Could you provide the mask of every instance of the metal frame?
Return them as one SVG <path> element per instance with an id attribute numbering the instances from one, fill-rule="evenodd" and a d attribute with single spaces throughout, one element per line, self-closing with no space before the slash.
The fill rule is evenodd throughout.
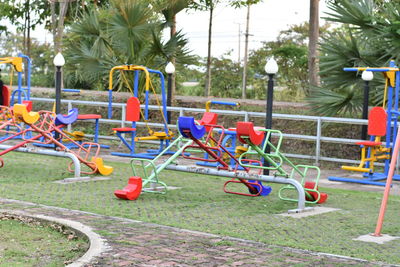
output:
<path id="1" fill-rule="evenodd" d="M 217 176 L 227 178 L 234 178 L 248 180 L 254 180 L 264 182 L 284 184 L 292 185 L 294 187 L 298 194 L 297 209 L 293 209 L 288 211 L 290 213 L 297 213 L 306 211 L 314 209 L 312 207 L 305 207 L 305 193 L 304 189 L 301 184 L 297 181 L 293 179 L 255 174 L 253 173 L 236 172 L 232 172 L 207 168 L 196 167 L 192 166 L 169 165 L 164 169 L 170 170 L 208 175 Z"/>
<path id="2" fill-rule="evenodd" d="M 358 160 L 350 159 L 343 159 L 325 156 L 321 156 L 321 143 L 329 143 L 355 145 L 355 142 L 364 141 L 360 139 L 353 139 L 330 137 L 326 137 L 322 136 L 322 127 L 324 123 L 335 123 L 355 125 L 368 125 L 368 120 L 347 118 L 327 117 L 273 113 L 273 118 L 275 119 L 305 121 L 309 121 L 317 123 L 315 129 L 316 135 L 310 135 L 288 134 L 283 133 L 283 137 L 286 139 L 291 139 L 315 142 L 315 154 L 302 154 L 284 153 L 286 157 L 314 160 L 315 164 L 319 164 L 320 161 L 325 161 L 341 163 L 358 163 Z M 249 121 L 253 118 L 265 118 L 265 113 L 261 112 L 236 111 L 226 110 L 215 110 L 213 109 L 210 111 L 227 116 L 235 116 L 236 121 Z M 113 103 L 113 108 L 122 108 L 122 114 L 121 119 L 100 119 L 98 122 L 108 124 L 119 124 L 123 127 L 131 122 L 129 122 L 124 120 L 125 116 L 125 103 Z M 108 102 L 84 101 L 63 99 L 61 103 L 67 105 L 70 110 L 74 104 L 79 105 L 88 105 L 93 106 L 108 107 Z M 192 112 L 204 113 L 206 109 L 197 108 L 175 107 L 166 108 L 170 111 L 179 113 L 179 116 L 184 116 L 185 112 L 194 113 Z M 42 98 L 31 98 L 31 100 L 42 102 L 54 103 L 54 99 Z M 111 140 L 120 140 L 117 137 L 100 135 L 98 139 Z M 150 126 L 163 128 L 165 125 L 158 123 L 149 123 Z M 149 109 L 153 110 L 158 109 L 158 106 L 149 105 Z M 158 144 L 158 142 L 150 141 L 142 141 L 145 143 L 154 144 Z M 171 129 L 176 128 L 176 125 L 170 123 L 169 128 Z M 144 122 L 137 122 L 137 126 L 144 126 Z M 379 163 L 375 166 L 383 166 L 383 164 Z M 93 135 L 88 135 L 88 137 L 93 137 Z M 143 109 L 144 105 L 141 106 Z"/>
<path id="3" fill-rule="evenodd" d="M 17 103 L 20 104 L 22 103 L 22 95 L 24 95 L 24 100 L 30 100 L 31 82 L 31 61 L 29 57 L 21 53 L 19 53 L 17 57 L 0 58 L 0 64 L 10 64 L 14 67 L 18 74 L 18 83 L 17 89 L 13 90 L 10 97 L 10 106 L 13 106 L 15 101 L 15 97 L 17 94 Z M 27 70 L 26 77 L 25 76 L 26 84 L 26 88 L 23 87 L 23 74 L 25 69 Z"/>
<path id="4" fill-rule="evenodd" d="M 349 72 L 357 72 L 367 70 L 373 72 L 379 72 L 383 74 L 386 80 L 383 104 L 382 105 L 386 110 L 388 120 L 386 126 L 386 142 L 382 146 L 389 150 L 392 150 L 396 139 L 398 124 L 398 117 L 400 116 L 399 109 L 400 79 L 400 69 L 396 66 L 394 61 L 390 60 L 389 67 L 375 68 L 357 67 L 349 68 L 345 68 L 342 70 Z M 391 157 L 387 157 L 384 161 L 384 171 L 381 173 L 371 171 L 362 173 L 363 179 L 356 179 L 341 177 L 328 177 L 329 180 L 333 181 L 348 182 L 372 185 L 385 186 L 386 182 L 378 182 L 387 179 L 388 175 Z M 394 175 L 393 180 L 400 181 L 400 175 Z M 372 147 L 369 147 L 367 157 L 369 158 L 372 151 Z M 371 162 L 366 162 L 365 168 L 370 168 Z M 393 151 L 385 153 L 391 155 Z M 371 141 L 373 141 L 373 137 L 371 137 Z"/>
<path id="5" fill-rule="evenodd" d="M 80 178 L 81 170 L 79 159 L 72 153 L 67 152 L 63 151 L 45 150 L 36 149 L 36 148 L 21 147 L 14 150 L 12 151 L 17 152 L 28 153 L 44 155 L 69 158 L 72 160 L 74 167 L 74 178 Z M 0 150 L 4 150 L 9 149 L 13 146 L 5 145 L 1 145 L 0 143 Z"/>
<path id="6" fill-rule="evenodd" d="M 113 74 L 116 70 L 133 72 L 134 77 L 133 86 L 133 96 L 139 98 L 139 84 L 140 72 L 142 71 L 146 77 L 145 82 L 145 101 L 143 118 L 146 122 L 148 119 L 150 88 L 152 85 L 150 79 L 150 74 L 158 75 L 160 79 L 161 95 L 162 114 L 165 120 L 163 124 L 163 130 L 166 136 L 163 138 L 159 138 L 159 149 L 148 150 L 147 153 L 135 153 L 135 146 L 136 140 L 142 141 L 148 139 L 151 135 L 147 137 L 136 137 L 136 131 L 131 131 L 131 145 L 125 139 L 125 133 L 117 133 L 118 138 L 121 139 L 122 143 L 129 149 L 129 153 L 112 152 L 111 154 L 113 155 L 125 157 L 135 157 L 151 159 L 155 157 L 164 150 L 164 148 L 169 146 L 170 140 L 172 136 L 169 130 L 167 108 L 167 101 L 165 89 L 165 79 L 163 73 L 157 70 L 150 69 L 142 66 L 132 65 L 123 65 L 121 66 L 117 66 L 112 68 L 109 74 L 108 103 L 108 119 L 112 119 L 112 112 L 113 104 L 112 100 L 113 80 Z M 131 127 L 136 128 L 137 121 L 133 121 Z M 165 153 L 172 155 L 174 151 L 168 151 Z M 153 124 L 147 122 L 144 124 L 153 126 Z"/>

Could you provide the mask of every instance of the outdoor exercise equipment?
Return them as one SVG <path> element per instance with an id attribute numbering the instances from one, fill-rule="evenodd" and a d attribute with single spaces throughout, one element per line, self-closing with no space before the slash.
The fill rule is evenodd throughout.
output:
<path id="1" fill-rule="evenodd" d="M 17 103 L 21 104 L 23 100 L 30 100 L 31 84 L 31 61 L 29 57 L 20 53 L 17 57 L 0 57 L 0 64 L 9 64 L 12 66 L 11 70 L 11 74 L 9 75 L 10 79 L 10 88 L 12 87 L 13 73 L 15 70 L 18 76 L 17 87 L 9 96 L 9 101 L 5 102 L 4 94 L 6 91 L 3 86 L 0 88 L 3 95 L 3 99 L 2 106 L 7 104 L 13 106 L 15 102 L 15 97 L 17 97 Z M 26 74 L 25 79 L 26 87 L 23 87 L 23 81 L 24 73 Z"/>
<path id="2" fill-rule="evenodd" d="M 373 185 L 386 186 L 386 182 L 379 180 L 384 180 L 388 177 L 392 148 L 396 139 L 396 135 L 398 126 L 400 90 L 400 69 L 395 65 L 394 61 L 390 61 L 389 67 L 379 67 L 368 68 L 364 67 L 344 68 L 344 71 L 360 72 L 365 70 L 382 73 L 385 79 L 384 96 L 382 105 L 382 109 L 387 110 L 385 115 L 382 110 L 374 109 L 374 113 L 370 113 L 368 132 L 371 128 L 371 136 L 369 142 L 360 142 L 356 144 L 360 144 L 362 149 L 361 164 L 357 167 L 343 166 L 343 169 L 353 171 L 363 172 L 362 179 L 358 179 L 341 177 L 327 177 L 332 181 L 349 182 Z M 384 169 L 382 173 L 376 172 L 374 164 L 379 159 L 384 160 Z M 394 175 L 392 180 L 400 180 L 400 175 Z M 382 136 L 386 136 L 384 144 L 380 144 Z M 387 122 L 384 125 L 383 121 Z"/>
<path id="3" fill-rule="evenodd" d="M 252 122 L 237 122 L 236 129 L 239 141 L 250 146 L 249 150 L 240 155 L 239 162 L 242 166 L 263 169 L 267 169 L 271 171 L 275 171 L 274 176 L 284 177 L 290 179 L 295 179 L 300 175 L 300 184 L 304 187 L 306 202 L 311 203 L 322 203 L 326 201 L 328 194 L 318 192 L 318 183 L 320 175 L 320 170 L 317 166 L 303 165 L 295 165 L 285 156 L 280 151 L 282 143 L 283 137 L 282 133 L 278 130 L 255 128 Z M 283 186 L 279 191 L 279 196 L 281 200 L 298 201 L 297 199 L 294 199 L 287 196 L 286 191 L 296 189 L 291 185 Z M 270 164 L 267 166 L 262 166 L 251 164 L 245 161 L 255 156 L 256 157 L 261 157 Z M 307 176 L 310 176 L 309 170 L 316 172 L 315 177 L 313 181 L 306 181 Z M 283 168 L 283 164 L 287 164 L 292 169 L 290 173 Z M 271 147 L 271 153 L 266 153 L 264 152 L 267 145 Z M 278 139 L 276 143 L 272 141 L 272 134 L 274 134 Z M 263 143 L 262 147 L 259 146 Z"/>
<path id="4" fill-rule="evenodd" d="M 127 101 L 126 105 L 125 114 L 125 120 L 132 123 L 131 127 L 126 127 L 114 128 L 112 129 L 129 150 L 130 152 L 129 154 L 117 152 L 112 152 L 111 155 L 124 156 L 130 156 L 135 157 L 138 155 L 135 151 L 135 139 L 136 131 L 135 124 L 140 118 L 140 100 L 136 97 L 130 97 Z M 125 134 L 130 134 L 130 142 L 125 138 Z"/>
<path id="5" fill-rule="evenodd" d="M 22 122 L 28 125 L 30 127 L 0 140 L 0 143 L 3 143 L 18 136 L 22 136 L 23 140 L 17 144 L 0 152 L 0 156 L 24 146 L 29 143 L 39 142 L 47 144 L 54 144 L 59 149 L 74 154 L 79 160 L 82 163 L 89 167 L 91 171 L 81 171 L 81 173 L 90 174 L 99 173 L 103 175 L 108 175 L 112 173 L 113 169 L 112 167 L 104 165 L 102 159 L 98 156 L 100 151 L 100 146 L 95 143 L 87 143 L 79 144 L 71 139 L 66 134 L 62 132 L 62 128 L 69 124 L 73 123 L 78 118 L 78 110 L 76 109 L 71 110 L 67 115 L 58 114 L 57 116 L 52 112 L 48 111 L 30 112 L 27 110 L 27 106 L 22 104 L 15 104 L 13 110 L 14 121 L 17 123 Z M 71 151 L 57 139 L 53 136 L 53 132 L 57 132 L 61 138 L 67 138 L 79 148 L 78 152 Z M 69 171 L 74 172 L 72 167 L 73 163 L 71 163 L 68 168 Z M 0 158 L 1 167 L 4 163 L 3 160 Z M 42 141 L 38 140 L 43 137 Z"/>
<path id="6" fill-rule="evenodd" d="M 352 171 L 356 171 L 368 173 L 374 173 L 374 163 L 380 159 L 390 159 L 390 148 L 387 148 L 382 145 L 381 138 L 386 135 L 386 131 L 387 117 L 386 111 L 381 107 L 375 107 L 371 109 L 369 114 L 368 125 L 368 133 L 371 137 L 371 141 L 364 141 L 355 143 L 362 148 L 361 153 L 361 159 L 360 163 L 358 167 L 348 166 L 342 166 L 342 169 Z M 369 151 L 366 150 L 369 149 Z"/>
<path id="7" fill-rule="evenodd" d="M 169 129 L 167 121 L 167 112 L 165 88 L 164 75 L 159 71 L 146 68 L 147 67 L 132 65 L 123 65 L 121 66 L 117 66 L 112 68 L 109 75 L 109 95 L 108 118 L 112 119 L 112 101 L 113 79 L 113 75 L 116 70 L 120 70 L 120 76 L 131 92 L 133 96 L 140 100 L 139 95 L 139 80 L 141 72 L 143 72 L 145 76 L 144 101 L 144 109 L 143 111 L 139 108 L 140 117 L 144 122 L 148 131 L 148 135 L 144 136 L 136 136 L 137 131 L 136 126 L 138 119 L 133 121 L 131 128 L 136 130 L 124 131 L 125 130 L 116 131 L 118 136 L 124 144 L 129 149 L 129 153 L 112 153 L 115 155 L 129 157 L 153 158 L 161 152 L 168 146 L 173 134 Z M 149 102 L 151 92 L 155 97 L 158 108 L 158 111 L 162 118 L 163 131 L 155 131 L 150 127 L 149 118 L 149 109 L 150 111 Z M 146 140 L 153 140 L 160 141 L 159 149 L 155 150 L 148 150 L 148 153 L 141 153 L 139 154 L 135 153 L 135 143 L 138 141 L 143 141 Z M 152 83 L 150 74 L 154 74 L 159 76 L 161 89 L 161 103 L 158 98 L 154 87 Z M 133 89 L 124 73 L 124 72 L 133 72 Z M 131 142 L 129 143 L 122 134 L 124 133 L 130 133 L 132 138 Z M 137 108 L 137 103 L 127 103 L 126 107 L 132 109 L 127 105 L 129 104 Z M 125 118 L 131 118 L 127 111 Z M 169 154 L 175 154 L 171 151 L 168 151 Z"/>
<path id="8" fill-rule="evenodd" d="M 219 125 L 196 125 L 194 118 L 181 116 L 178 121 L 179 130 L 182 136 L 193 140 L 192 144 L 186 146 L 183 150 L 183 157 L 187 159 L 198 160 L 196 161 L 214 162 L 219 163 L 218 169 L 237 172 L 240 164 L 243 167 L 232 153 L 222 145 L 222 140 L 225 138 L 224 133 L 225 129 Z M 271 187 L 262 185 L 262 183 L 257 181 L 249 181 L 242 179 L 237 179 L 240 181 L 234 180 L 226 182 L 223 187 L 225 192 L 235 194 L 250 196 L 268 195 L 271 191 Z M 250 194 L 238 192 L 234 192 L 227 189 L 229 183 L 242 183 L 249 189 Z M 206 158 L 201 158 L 185 153 L 187 150 L 200 149 L 210 156 Z M 229 164 L 224 161 L 223 155 L 226 154 L 237 163 L 234 169 L 232 169 Z M 220 129 L 219 138 L 214 138 L 213 133 L 214 129 Z M 249 172 L 253 165 L 253 164 L 244 168 L 244 172 Z M 207 134 L 204 140 L 200 140 L 206 133 Z M 206 127 L 210 127 L 208 131 L 206 131 Z"/>

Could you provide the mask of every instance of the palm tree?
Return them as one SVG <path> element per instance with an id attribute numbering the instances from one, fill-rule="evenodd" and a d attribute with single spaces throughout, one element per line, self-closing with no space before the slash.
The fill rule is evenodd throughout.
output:
<path id="1" fill-rule="evenodd" d="M 71 26 L 66 52 L 71 62 L 67 70 L 71 79 L 94 86 L 103 87 L 108 78 L 108 72 L 113 66 L 127 64 L 143 65 L 155 69 L 162 68 L 168 58 L 174 57 L 183 63 L 190 63 L 191 58 L 186 47 L 187 41 L 180 32 L 176 34 L 166 42 L 162 42 L 162 23 L 158 18 L 156 13 L 146 2 L 139 0 L 112 0 L 110 6 L 89 10 L 83 13 L 79 21 Z M 119 88 L 124 88 L 123 83 L 116 83 Z M 122 77 L 118 76 L 117 80 L 121 81 Z"/>
<path id="2" fill-rule="evenodd" d="M 396 21 L 400 21 L 400 16 L 398 12 L 400 5 L 399 1 L 375 1 L 371 0 L 353 1 L 348 0 L 336 1 L 328 1 L 329 12 L 327 19 L 334 22 L 342 23 L 342 27 L 337 29 L 327 37 L 323 38 L 321 45 L 320 69 L 321 81 L 321 87 L 314 88 L 309 101 L 314 111 L 321 115 L 334 115 L 346 112 L 356 115 L 357 111 L 361 110 L 362 100 L 362 82 L 358 74 L 343 71 L 343 67 L 362 66 L 386 66 L 391 58 L 399 62 L 400 56 L 400 35 Z M 376 75 L 371 85 L 370 98 L 371 103 L 378 103 L 382 101 L 383 87 L 381 75 Z"/>
<path id="3" fill-rule="evenodd" d="M 170 27 L 170 38 L 173 38 L 177 33 L 177 29 L 176 15 L 180 12 L 188 7 L 192 0 L 153 0 L 153 4 L 157 10 L 163 14 L 165 21 L 163 24 L 164 27 Z M 176 89 L 175 78 L 175 74 L 173 74 L 171 78 L 172 78 L 172 99 L 174 98 Z M 175 65 L 176 65 L 176 57 L 172 57 L 167 59 Z"/>

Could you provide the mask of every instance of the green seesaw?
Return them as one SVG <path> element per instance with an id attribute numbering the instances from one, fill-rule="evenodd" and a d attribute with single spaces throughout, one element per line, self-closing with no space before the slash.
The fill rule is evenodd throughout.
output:
<path id="1" fill-rule="evenodd" d="M 181 155 L 185 147 L 191 144 L 192 140 L 185 139 L 183 136 L 179 136 L 164 149 L 158 156 L 153 159 L 133 158 L 130 163 L 134 176 L 130 177 L 128 181 L 128 185 L 122 190 L 117 190 L 113 192 L 117 197 L 122 199 L 133 200 L 137 199 L 142 192 L 147 192 L 165 194 L 167 191 L 167 185 L 159 179 L 159 174 L 169 165 L 175 161 L 175 159 Z M 177 149 L 176 152 L 167 159 L 161 165 L 156 165 L 156 162 L 163 156 L 170 152 L 176 145 Z M 138 172 L 138 168 L 142 170 L 142 175 L 143 179 L 139 176 Z M 182 146 L 181 142 L 186 142 Z M 135 166 L 139 162 L 139 167 Z"/>
<path id="2" fill-rule="evenodd" d="M 283 136 L 282 132 L 278 130 L 254 128 L 253 123 L 251 122 L 238 122 L 236 128 L 238 139 L 243 143 L 248 145 L 250 148 L 239 157 L 239 161 L 242 166 L 256 168 L 266 169 L 274 172 L 274 176 L 295 179 L 298 174 L 300 177 L 300 184 L 304 187 L 307 203 L 321 203 L 325 202 L 328 196 L 326 193 L 322 193 L 318 191 L 318 184 L 320 176 L 320 170 L 317 166 L 307 165 L 296 165 L 289 160 L 280 150 L 282 144 Z M 292 185 L 286 185 L 280 189 L 278 194 L 280 199 L 290 201 L 298 201 L 298 199 L 294 199 L 287 196 L 286 191 L 293 190 L 296 188 Z M 252 157 L 261 157 L 270 164 L 267 164 L 260 166 L 251 165 L 244 160 Z M 310 170 L 314 170 L 316 173 L 316 178 L 312 181 L 306 181 L 306 178 Z M 284 163 L 291 167 L 290 173 L 283 168 Z M 271 140 L 272 135 L 276 136 L 277 140 L 274 144 Z M 270 153 L 265 152 L 268 145 L 270 148 Z M 263 145 L 259 146 L 264 139 Z M 265 133 L 265 138 L 263 138 Z"/>

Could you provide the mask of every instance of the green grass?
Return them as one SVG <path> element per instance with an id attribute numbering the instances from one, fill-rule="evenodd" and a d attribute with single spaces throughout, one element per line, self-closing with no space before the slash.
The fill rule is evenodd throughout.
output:
<path id="1" fill-rule="evenodd" d="M 84 240 L 79 238 L 70 240 L 62 234 L 46 226 L 35 224 L 32 225 L 13 220 L 0 220 L 0 266 L 25 266 L 49 266 L 47 267 L 63 266 L 68 262 L 77 258 L 84 254 L 87 249 L 88 245 Z"/>
<path id="2" fill-rule="evenodd" d="M 373 232 L 380 204 L 381 193 L 362 192 L 323 188 L 329 195 L 328 202 L 322 206 L 340 208 L 340 211 L 299 219 L 290 218 L 277 215 L 297 207 L 297 203 L 280 201 L 276 195 L 281 185 L 271 184 L 274 190 L 270 196 L 253 198 L 223 193 L 222 186 L 225 179 L 200 175 L 167 171 L 162 173 L 163 180 L 169 185 L 182 188 L 177 190 L 171 190 L 165 195 L 144 193 L 137 201 L 126 201 L 115 198 L 113 191 L 124 187 L 132 173 L 128 164 L 118 162 L 106 163 L 115 167 L 111 180 L 78 183 L 63 185 L 52 182 L 72 175 L 66 172 L 67 159 L 11 153 L 4 157 L 5 166 L 0 171 L 0 197 L 16 199 L 113 216 L 117 216 L 194 230 L 264 242 L 264 243 L 363 258 L 369 260 L 400 264 L 400 239 L 381 245 L 351 240 L 364 234 Z M 400 236 L 400 226 L 399 211 L 400 197 L 391 195 L 382 232 L 396 236 Z"/>

